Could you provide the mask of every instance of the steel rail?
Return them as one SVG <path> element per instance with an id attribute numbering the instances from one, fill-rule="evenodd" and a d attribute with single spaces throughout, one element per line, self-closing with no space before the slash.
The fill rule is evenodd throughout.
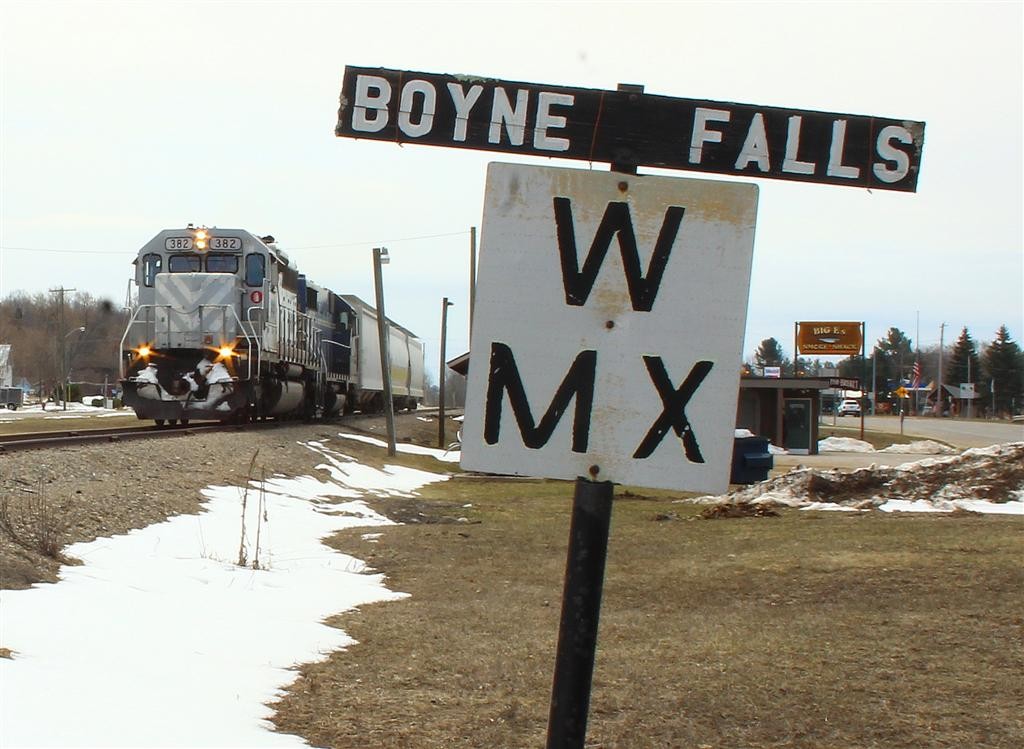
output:
<path id="1" fill-rule="evenodd" d="M 241 423 L 193 422 L 187 425 L 164 426 L 160 427 L 149 424 L 127 427 L 66 430 L 0 435 L 0 455 L 20 451 L 101 443 L 114 443 L 132 440 L 190 435 L 203 432 L 244 431 L 276 428 L 304 424 L 312 426 L 322 426 L 334 424 L 351 426 L 353 422 L 383 416 L 378 413 L 349 414 L 334 421 L 305 422 L 298 420 L 278 419 Z M 427 407 L 418 409 L 417 413 L 436 413 L 436 408 Z"/>

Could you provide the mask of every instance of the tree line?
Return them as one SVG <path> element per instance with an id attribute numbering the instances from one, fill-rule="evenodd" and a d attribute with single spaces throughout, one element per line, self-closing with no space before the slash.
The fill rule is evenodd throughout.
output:
<path id="1" fill-rule="evenodd" d="M 119 346 L 127 321 L 127 312 L 107 299 L 97 298 L 86 292 L 71 292 L 59 289 L 54 291 L 31 294 L 16 292 L 0 300 L 0 343 L 11 344 L 10 362 L 13 372 L 13 386 L 27 382 L 33 393 L 48 396 L 70 381 L 75 385 L 74 392 L 82 394 L 101 394 L 105 382 L 115 386 L 119 376 Z"/>
<path id="2" fill-rule="evenodd" d="M 833 369 L 839 377 L 855 377 L 866 383 L 866 389 L 876 393 L 876 405 L 897 402 L 896 390 L 900 387 L 911 387 L 914 379 L 913 369 L 916 362 L 920 371 L 920 387 L 931 387 L 927 397 L 932 405 L 941 397 L 943 411 L 957 408 L 959 404 L 956 398 L 945 386 L 957 389 L 964 383 L 974 383 L 976 395 L 972 412 L 978 415 L 1006 416 L 1024 412 L 1024 352 L 1011 336 L 1006 324 L 996 331 L 993 341 L 979 346 L 965 326 L 952 346 L 941 348 L 938 344 L 915 350 L 912 340 L 899 328 L 890 327 L 885 336 L 879 339 L 866 359 L 858 355 L 835 361 L 798 357 L 795 361 L 787 356 L 779 342 L 774 338 L 763 339 L 745 369 L 750 372 L 772 366 L 780 367 L 783 376 L 818 376 Z M 940 379 L 944 386 L 942 393 L 937 392 Z"/>

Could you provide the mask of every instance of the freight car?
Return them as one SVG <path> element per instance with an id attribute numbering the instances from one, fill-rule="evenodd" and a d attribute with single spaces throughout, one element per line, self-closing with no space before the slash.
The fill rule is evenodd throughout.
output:
<path id="1" fill-rule="evenodd" d="M 383 386 L 376 309 L 353 295 L 340 295 L 307 279 L 270 236 L 259 237 L 245 230 L 188 226 L 184 229 L 163 230 L 142 247 L 134 261 L 137 296 L 121 344 L 121 382 L 124 402 L 142 419 L 152 419 L 159 425 L 198 420 L 241 421 L 267 417 L 323 418 L 356 410 L 370 412 L 383 410 Z M 424 367 L 422 342 L 409 330 L 388 320 L 387 328 L 394 410 L 415 409 L 423 395 Z"/>

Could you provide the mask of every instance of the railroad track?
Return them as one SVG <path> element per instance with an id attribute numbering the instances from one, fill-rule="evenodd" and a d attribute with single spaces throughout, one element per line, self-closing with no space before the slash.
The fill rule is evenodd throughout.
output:
<path id="1" fill-rule="evenodd" d="M 148 423 L 143 425 L 109 428 L 66 430 L 0 435 L 0 454 L 20 451 L 106 442 L 114 443 L 132 440 L 179 436 L 205 432 L 240 431 L 275 428 L 302 423 L 292 420 L 270 420 L 240 424 L 223 424 L 216 422 L 193 422 L 187 425 L 157 426 Z M 350 414 L 335 422 L 315 422 L 319 424 L 348 424 L 375 417 L 379 418 L 380 414 Z M 436 414 L 438 409 L 428 407 L 418 409 L 417 413 Z"/>
<path id="2" fill-rule="evenodd" d="M 177 436 L 208 431 L 229 431 L 242 429 L 243 425 L 225 425 L 212 422 L 207 424 L 192 424 L 185 426 L 165 427 L 147 426 L 53 431 L 15 434 L 0 436 L 0 454 L 19 451 L 104 442 L 118 442 L 130 440 Z"/>

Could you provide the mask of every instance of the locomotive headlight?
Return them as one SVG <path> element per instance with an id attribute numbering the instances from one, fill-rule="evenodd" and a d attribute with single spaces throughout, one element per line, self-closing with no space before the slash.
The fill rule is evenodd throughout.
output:
<path id="1" fill-rule="evenodd" d="M 138 355 L 141 359 L 148 359 L 152 352 L 150 347 L 144 344 L 136 350 Z"/>
<path id="2" fill-rule="evenodd" d="M 222 345 L 217 349 L 218 359 L 221 360 L 228 360 L 234 355 L 233 346 L 229 345 Z"/>
<path id="3" fill-rule="evenodd" d="M 205 250 L 207 246 L 207 241 L 208 235 L 205 230 L 198 230 L 195 235 L 195 242 L 194 242 L 196 250 Z"/>

